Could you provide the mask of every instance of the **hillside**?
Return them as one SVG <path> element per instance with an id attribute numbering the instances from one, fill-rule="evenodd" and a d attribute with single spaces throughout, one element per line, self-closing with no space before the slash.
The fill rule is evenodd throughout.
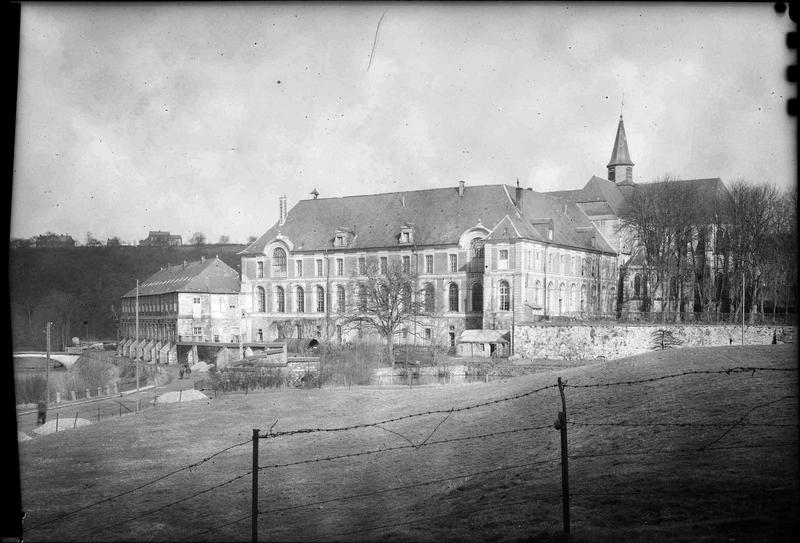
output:
<path id="1" fill-rule="evenodd" d="M 667 350 L 618 361 L 488 383 L 445 386 L 292 390 L 224 395 L 203 401 L 170 405 L 19 443 L 27 539 L 41 541 L 108 541 L 238 541 L 250 539 L 252 427 L 272 436 L 259 441 L 259 540 L 477 541 L 562 540 L 560 437 L 552 424 L 561 405 L 555 379 L 563 377 L 568 412 L 572 541 L 789 541 L 798 527 L 798 464 L 797 346 L 793 345 Z"/>
<path id="2" fill-rule="evenodd" d="M 136 279 L 143 280 L 167 264 L 176 264 L 186 260 L 199 260 L 201 256 L 210 257 L 217 256 L 238 272 L 242 262 L 237 254 L 245 245 L 219 245 L 164 247 L 137 247 L 129 246 L 54 248 L 14 248 L 9 250 L 9 276 L 12 334 L 15 349 L 43 349 L 45 345 L 44 327 L 48 320 L 54 322 L 53 349 L 59 348 L 73 336 L 85 338 L 87 329 L 83 322 L 88 322 L 88 338 L 115 340 L 117 332 L 113 308 L 119 313 L 120 296 L 135 286 Z"/>

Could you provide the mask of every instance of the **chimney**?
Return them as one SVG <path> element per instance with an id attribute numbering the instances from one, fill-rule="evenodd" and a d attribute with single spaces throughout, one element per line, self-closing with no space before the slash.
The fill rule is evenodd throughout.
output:
<path id="1" fill-rule="evenodd" d="M 279 225 L 283 225 L 285 222 L 287 214 L 287 204 L 286 195 L 279 197 Z"/>
<path id="2" fill-rule="evenodd" d="M 523 189 L 520 187 L 519 180 L 517 177 L 516 184 L 516 188 L 515 195 L 517 209 L 518 208 L 521 212 L 522 208 L 522 199 Z"/>
<path id="3" fill-rule="evenodd" d="M 459 183 L 458 191 L 459 197 L 462 197 L 464 193 L 465 189 L 465 182 L 464 180 L 460 180 Z"/>
<path id="4" fill-rule="evenodd" d="M 205 260 L 205 256 L 203 255 L 201 255 L 201 259 L 200 260 L 202 264 Z"/>

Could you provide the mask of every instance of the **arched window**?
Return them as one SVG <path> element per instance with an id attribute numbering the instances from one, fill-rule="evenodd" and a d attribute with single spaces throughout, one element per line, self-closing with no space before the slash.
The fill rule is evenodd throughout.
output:
<path id="1" fill-rule="evenodd" d="M 534 303 L 537 305 L 541 305 L 541 299 L 542 284 L 540 280 L 536 280 L 535 284 L 534 297 Z"/>
<path id="2" fill-rule="evenodd" d="M 567 303 L 566 294 L 566 287 L 564 283 L 559 284 L 559 291 L 558 295 L 559 297 L 558 304 L 558 308 L 559 314 L 563 314 L 566 310 Z"/>
<path id="3" fill-rule="evenodd" d="M 266 300 L 265 289 L 260 286 L 256 288 L 256 304 L 258 312 L 266 312 Z"/>
<path id="4" fill-rule="evenodd" d="M 296 292 L 296 309 L 298 313 L 303 313 L 305 310 L 304 289 L 301 287 L 297 287 Z"/>
<path id="5" fill-rule="evenodd" d="M 345 288 L 341 285 L 337 287 L 337 309 L 340 313 L 345 311 Z"/>
<path id="6" fill-rule="evenodd" d="M 670 277 L 669 286 L 669 299 L 676 299 L 678 296 L 679 285 L 677 276 Z"/>
<path id="7" fill-rule="evenodd" d="M 472 307 L 472 311 L 483 311 L 483 288 L 481 282 L 477 282 L 472 285 L 472 294 L 471 299 Z"/>
<path id="8" fill-rule="evenodd" d="M 325 292 L 323 287 L 317 285 L 316 292 L 317 312 L 325 312 Z"/>
<path id="9" fill-rule="evenodd" d="M 577 289 L 576 284 L 572 283 L 570 287 L 570 294 L 569 311 L 575 311 L 577 308 Z"/>
<path id="10" fill-rule="evenodd" d="M 435 289 L 433 283 L 426 283 L 424 290 L 424 301 L 425 311 L 431 313 L 435 311 Z"/>
<path id="11" fill-rule="evenodd" d="M 509 284 L 505 281 L 501 281 L 499 284 L 499 310 L 504 311 L 509 311 L 510 307 Z"/>
<path id="12" fill-rule="evenodd" d="M 580 302 L 580 311 L 584 311 L 586 307 L 586 286 L 585 284 L 581 286 L 580 297 L 581 297 Z"/>
<path id="13" fill-rule="evenodd" d="M 637 274 L 634 278 L 634 297 L 638 298 L 641 294 L 641 277 Z"/>
<path id="14" fill-rule="evenodd" d="M 457 312 L 459 309 L 459 292 L 458 285 L 454 283 L 450 283 L 448 290 L 448 305 L 449 311 Z"/>
<path id="15" fill-rule="evenodd" d="M 287 259 L 286 252 L 281 248 L 275 248 L 272 254 L 272 266 L 273 274 L 278 275 L 285 275 L 287 270 Z"/>
<path id="16" fill-rule="evenodd" d="M 276 290 L 276 303 L 277 307 L 276 308 L 277 312 L 284 313 L 285 311 L 285 293 L 283 288 L 279 286 Z"/>

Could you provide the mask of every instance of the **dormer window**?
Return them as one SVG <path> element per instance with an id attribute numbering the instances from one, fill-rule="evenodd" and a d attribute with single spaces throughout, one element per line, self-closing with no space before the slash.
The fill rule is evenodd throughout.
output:
<path id="1" fill-rule="evenodd" d="M 348 247 L 352 240 L 354 236 L 352 231 L 348 229 L 344 228 L 340 228 L 335 231 L 334 236 L 333 243 L 334 247 L 341 248 Z"/>
<path id="2" fill-rule="evenodd" d="M 398 240 L 401 245 L 414 243 L 413 226 L 410 224 L 406 224 L 401 228 Z"/>

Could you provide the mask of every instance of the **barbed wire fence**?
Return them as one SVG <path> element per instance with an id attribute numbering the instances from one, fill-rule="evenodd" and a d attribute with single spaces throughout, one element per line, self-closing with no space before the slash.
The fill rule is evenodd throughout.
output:
<path id="1" fill-rule="evenodd" d="M 77 534 L 82 537 L 113 534 L 112 530 L 129 523 L 168 511 L 177 506 L 229 486 L 250 481 L 251 512 L 186 535 L 181 541 L 192 541 L 249 522 L 252 542 L 259 538 L 259 519 L 266 516 L 323 507 L 330 504 L 388 496 L 466 479 L 504 473 L 519 477 L 541 468 L 553 474 L 553 484 L 557 485 L 556 466 L 561 465 L 561 491 L 547 489 L 526 500 L 506 500 L 498 504 L 487 503 L 453 513 L 414 518 L 408 521 L 386 523 L 337 533 L 326 533 L 324 538 L 335 539 L 416 524 L 424 524 L 459 515 L 493 511 L 528 504 L 533 500 L 552 501 L 562 500 L 563 531 L 570 533 L 569 497 L 647 495 L 649 491 L 600 492 L 595 489 L 569 489 L 569 460 L 584 461 L 605 457 L 637 457 L 662 454 L 695 455 L 710 451 L 796 447 L 798 441 L 721 445 L 721 441 L 738 427 L 760 426 L 779 427 L 797 427 L 798 422 L 748 422 L 747 417 L 760 409 L 798 398 L 798 395 L 786 395 L 753 405 L 738 417 L 730 420 L 710 421 L 704 419 L 638 422 L 625 420 L 596 420 L 566 417 L 567 391 L 605 387 L 629 387 L 690 376 L 710 377 L 714 375 L 745 376 L 763 372 L 798 372 L 798 367 L 759 367 L 737 366 L 718 370 L 693 370 L 640 379 L 572 384 L 559 378 L 557 383 L 521 393 L 458 407 L 435 409 L 402 415 L 383 420 L 333 427 L 315 427 L 276 431 L 278 420 L 265 426 L 265 430 L 253 429 L 252 438 L 221 449 L 208 456 L 117 494 L 93 502 L 33 525 L 29 529 L 37 529 L 86 512 L 101 505 L 133 495 L 183 472 L 189 472 L 235 449 L 252 445 L 252 469 L 237 472 L 225 479 L 183 496 L 100 526 L 94 526 Z M 533 434 L 553 429 L 561 431 L 561 455 L 477 469 L 361 492 L 348 493 L 290 504 L 271 505 L 261 510 L 258 474 L 303 465 L 326 464 L 342 460 L 393 453 L 414 454 L 418 451 L 461 442 L 495 442 L 502 437 Z M 679 428 L 699 427 L 722 430 L 719 435 L 695 447 L 613 451 L 603 450 L 568 452 L 566 433 L 569 426 L 583 429 L 616 427 L 629 428 L 668 427 Z M 436 438 L 453 414 L 476 410 L 536 395 L 557 388 L 561 397 L 561 410 L 556 421 L 490 432 Z M 361 449 L 286 462 L 262 463 L 259 458 L 259 444 L 294 436 L 304 436 L 340 434 L 372 428 L 400 437 L 405 444 Z M 386 427 L 392 423 L 415 420 L 423 417 L 436 417 L 428 432 L 415 439 L 401 431 Z M 754 492 L 797 492 L 797 488 L 785 486 Z M 709 488 L 708 494 L 734 492 L 729 489 Z M 196 514 L 197 521 L 206 519 L 207 514 Z"/>

